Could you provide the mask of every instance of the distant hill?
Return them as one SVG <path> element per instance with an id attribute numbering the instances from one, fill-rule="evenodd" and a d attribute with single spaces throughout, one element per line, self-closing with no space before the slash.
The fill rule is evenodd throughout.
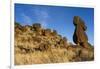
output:
<path id="1" fill-rule="evenodd" d="M 94 60 L 94 50 L 93 45 L 92 47 L 90 43 L 89 45 L 88 48 L 84 48 L 81 46 L 74 45 L 70 43 L 68 43 L 68 41 L 66 37 L 62 37 L 56 30 L 46 29 L 45 29 L 41 26 L 42 25 L 38 23 L 34 23 L 31 27 L 30 25 L 26 25 L 24 26 L 20 25 L 20 23 L 15 22 L 15 29 L 14 33 L 15 31 L 14 37 L 15 37 L 14 41 L 15 61 L 15 65 L 22 65 L 37 64 L 54 63 L 72 62 L 79 61 L 89 61 Z"/>

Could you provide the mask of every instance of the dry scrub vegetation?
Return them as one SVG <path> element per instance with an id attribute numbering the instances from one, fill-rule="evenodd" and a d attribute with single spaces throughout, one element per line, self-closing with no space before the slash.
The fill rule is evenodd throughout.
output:
<path id="1" fill-rule="evenodd" d="M 94 51 L 93 45 L 92 47 L 89 43 L 88 48 L 84 48 L 81 46 L 79 46 L 68 43 L 66 37 L 62 37 L 62 36 L 58 34 L 56 30 L 46 29 L 42 28 L 40 24 L 36 23 L 32 25 L 33 26 L 27 25 L 23 26 L 18 23 L 15 23 L 15 34 L 14 38 L 15 36 L 14 47 L 14 54 L 15 58 L 14 56 L 15 65 L 24 65 L 37 64 L 54 63 L 72 62 L 79 61 L 90 61 L 94 59 L 94 53 L 93 49 Z"/>

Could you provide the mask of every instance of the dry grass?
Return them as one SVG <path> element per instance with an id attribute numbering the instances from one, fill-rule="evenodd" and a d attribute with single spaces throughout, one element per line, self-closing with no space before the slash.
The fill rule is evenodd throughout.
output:
<path id="1" fill-rule="evenodd" d="M 69 58 L 70 58 L 71 54 L 70 57 L 67 53 L 67 50 L 65 49 L 61 49 L 57 48 L 59 49 L 52 49 L 51 51 L 47 50 L 49 51 L 42 51 L 44 52 L 38 51 L 37 51 L 30 53 L 16 53 L 15 56 L 15 65 L 20 65 L 33 64 L 37 64 L 50 63 L 58 63 L 69 62 Z M 69 57 L 68 59 L 68 55 Z"/>
<path id="2" fill-rule="evenodd" d="M 15 65 L 23 65 L 38 64 L 55 63 L 73 62 L 78 61 L 89 61 L 94 59 L 94 53 L 92 47 L 90 51 L 90 49 L 86 49 L 81 47 L 79 47 L 76 45 L 70 44 L 68 43 L 66 38 L 63 37 L 56 32 L 54 30 L 54 32 L 47 29 L 40 28 L 36 27 L 34 28 L 30 28 L 33 26 L 24 26 L 26 27 L 22 26 L 18 25 L 19 26 L 15 25 L 15 37 L 14 50 L 15 52 L 14 57 Z M 77 47 L 74 47 L 75 46 Z"/>

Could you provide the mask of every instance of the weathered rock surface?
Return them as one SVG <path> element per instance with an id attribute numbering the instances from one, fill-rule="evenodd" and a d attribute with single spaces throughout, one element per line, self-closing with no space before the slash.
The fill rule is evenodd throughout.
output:
<path id="1" fill-rule="evenodd" d="M 88 43 L 88 38 L 85 31 L 86 31 L 87 28 L 83 20 L 78 16 L 74 16 L 73 21 L 73 23 L 75 27 L 74 36 L 73 34 L 73 39 L 74 43 L 76 43 L 77 44 L 85 47 Z"/>

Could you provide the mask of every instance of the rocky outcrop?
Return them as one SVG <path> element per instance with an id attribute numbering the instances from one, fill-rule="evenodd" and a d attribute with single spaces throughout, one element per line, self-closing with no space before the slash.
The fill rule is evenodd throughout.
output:
<path id="1" fill-rule="evenodd" d="M 23 26 L 15 24 L 15 46 L 19 47 L 21 49 L 22 46 L 22 49 L 30 49 L 31 51 L 37 48 L 39 49 L 37 50 L 43 51 L 48 49 L 49 48 L 63 47 L 67 47 L 67 42 L 66 37 L 63 38 L 57 34 L 56 30 L 44 29 L 42 28 L 40 24 L 36 23 L 31 26 L 27 25 Z"/>
<path id="2" fill-rule="evenodd" d="M 87 28 L 83 20 L 78 16 L 74 16 L 73 21 L 73 23 L 75 27 L 74 35 L 73 36 L 73 40 L 75 43 L 84 47 L 86 47 L 88 43 L 88 38 L 85 32 Z"/>
<path id="3" fill-rule="evenodd" d="M 81 45 L 73 45 L 72 43 L 68 43 L 68 41 L 66 37 L 62 37 L 56 30 L 46 29 L 45 29 L 41 26 L 42 25 L 38 23 L 34 23 L 32 26 L 28 25 L 23 26 L 18 23 L 15 23 L 15 29 L 14 33 L 15 31 L 14 38 L 15 36 L 14 42 L 15 60 L 15 64 L 18 65 L 29 64 L 50 63 L 57 63 L 66 62 L 83 61 L 90 61 L 94 59 L 94 50 L 93 46 L 90 45 L 92 44 L 88 44 L 88 46 L 89 48 L 82 47 Z M 78 43 L 80 43 L 82 39 L 80 41 L 76 41 L 81 38 L 77 38 L 75 42 Z M 77 18 L 73 21 L 75 21 L 75 23 L 77 23 Z M 88 40 L 84 39 L 83 39 L 84 42 Z M 75 35 L 75 37 L 81 35 L 79 34 L 80 35 Z M 81 33 L 85 32 L 84 31 L 82 27 L 83 32 Z M 81 28 L 81 26 L 78 27 Z M 83 33 L 82 36 L 84 36 Z M 76 26 L 76 24 L 74 25 Z"/>

